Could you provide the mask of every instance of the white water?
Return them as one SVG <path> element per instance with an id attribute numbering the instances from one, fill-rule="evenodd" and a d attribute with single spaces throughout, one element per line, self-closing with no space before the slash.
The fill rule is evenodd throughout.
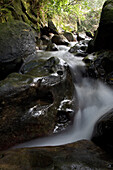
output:
<path id="1" fill-rule="evenodd" d="M 93 131 L 94 126 L 97 120 L 104 114 L 112 108 L 113 108 L 113 91 L 108 87 L 104 85 L 100 82 L 95 80 L 94 82 L 93 80 L 86 78 L 82 78 L 80 74 L 80 70 L 83 71 L 84 67 L 84 63 L 82 62 L 82 58 L 78 58 L 69 53 L 65 51 L 62 51 L 58 52 L 45 52 L 39 54 L 42 55 L 43 53 L 43 57 L 52 56 L 56 56 L 62 59 L 67 62 L 70 66 L 72 70 L 74 78 L 75 76 L 78 83 L 77 85 L 75 82 L 75 87 L 77 91 L 79 102 L 80 108 L 78 112 L 75 117 L 73 125 L 69 129 L 64 132 L 59 133 L 61 134 L 56 134 L 50 137 L 46 137 L 38 139 L 33 140 L 16 146 L 16 148 L 19 147 L 30 147 L 45 146 L 49 146 L 60 145 L 70 143 L 77 141 L 81 139 L 90 139 Z"/>

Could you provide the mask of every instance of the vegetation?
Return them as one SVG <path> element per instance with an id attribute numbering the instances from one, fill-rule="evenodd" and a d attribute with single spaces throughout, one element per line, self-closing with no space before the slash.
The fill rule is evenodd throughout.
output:
<path id="1" fill-rule="evenodd" d="M 86 30 L 95 30 L 98 24 L 100 13 L 102 6 L 105 1 L 106 0 L 96 0 L 92 2 L 91 0 L 0 0 L 0 22 L 6 22 L 10 20 L 17 19 L 22 20 L 32 25 L 36 28 L 43 26 L 47 24 L 48 19 L 52 19 L 58 28 L 61 29 L 70 31 L 77 30 L 81 31 Z M 93 29 L 92 27 L 93 24 Z"/>

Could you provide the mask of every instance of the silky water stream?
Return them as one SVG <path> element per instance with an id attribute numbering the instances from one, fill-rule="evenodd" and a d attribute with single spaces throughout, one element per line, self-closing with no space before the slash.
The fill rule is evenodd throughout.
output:
<path id="1" fill-rule="evenodd" d="M 99 81 L 81 77 L 81 73 L 84 69 L 84 64 L 82 61 L 82 57 L 76 57 L 70 53 L 66 51 L 69 49 L 67 48 L 63 49 L 63 47 L 61 47 L 61 51 L 55 52 L 47 52 L 39 51 L 39 56 L 48 57 L 48 58 L 54 56 L 55 56 L 68 63 L 71 69 L 73 77 L 73 79 L 74 83 L 76 78 L 76 81 L 75 86 L 78 96 L 79 104 L 79 108 L 78 112 L 75 116 L 73 124 L 69 129 L 65 131 L 58 134 L 54 134 L 53 136 L 40 138 L 15 146 L 14 148 L 28 147 L 49 146 L 54 146 L 61 145 L 74 142 L 82 139 L 86 139 L 90 140 L 93 130 L 95 124 L 98 119 L 104 114 L 112 108 L 113 108 L 113 91 L 107 86 L 100 82 Z"/>

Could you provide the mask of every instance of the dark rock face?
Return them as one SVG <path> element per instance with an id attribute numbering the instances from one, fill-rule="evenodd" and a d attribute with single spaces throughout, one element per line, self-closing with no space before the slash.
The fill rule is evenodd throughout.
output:
<path id="1" fill-rule="evenodd" d="M 47 60 L 40 60 L 37 54 L 35 57 L 31 56 L 28 61 L 26 61 L 20 71 L 23 74 L 13 73 L 11 74 L 5 79 L 0 82 L 0 138 L 1 136 L 0 145 L 0 150 L 5 149 L 15 144 L 36 138 L 36 137 L 45 136 L 52 134 L 58 121 L 59 124 L 59 111 L 63 112 L 67 116 L 68 114 L 68 123 L 64 121 L 64 125 L 67 123 L 68 126 L 72 121 L 72 116 L 74 116 L 73 98 L 74 88 L 70 71 L 68 66 L 64 63 L 62 66 L 59 59 L 54 57 L 50 58 Z M 70 101 L 69 106 L 72 110 L 72 113 L 68 113 L 64 107 L 63 109 L 64 104 L 61 103 L 66 100 Z M 77 100 L 75 103 L 76 111 L 78 105 Z M 60 119 L 63 120 L 63 117 Z"/>
<path id="2" fill-rule="evenodd" d="M 40 27 L 41 35 L 44 35 L 49 36 L 50 31 L 48 27 L 46 26 L 41 28 Z"/>
<path id="3" fill-rule="evenodd" d="M 49 20 L 48 23 L 48 27 L 50 31 L 50 33 L 57 34 L 58 34 L 58 31 L 54 24 L 52 20 Z"/>
<path id="4" fill-rule="evenodd" d="M 96 52 L 92 54 L 89 54 L 86 58 L 85 56 L 84 61 L 86 64 L 86 71 L 88 75 L 89 76 L 93 78 L 97 78 L 103 81 L 108 83 L 109 85 L 113 85 L 113 51 L 107 50 L 106 51 L 102 51 Z"/>
<path id="5" fill-rule="evenodd" d="M 47 26 L 43 27 L 40 29 L 41 33 L 41 35 L 51 36 L 50 35 L 50 33 L 57 34 L 58 34 L 57 28 L 55 26 L 52 20 L 49 20 L 48 23 L 48 28 Z"/>
<path id="6" fill-rule="evenodd" d="M 18 71 L 21 65 L 22 65 L 23 59 L 27 57 L 29 55 L 35 52 L 36 45 L 35 44 L 35 34 L 29 25 L 19 21 L 14 21 L 16 22 L 9 22 L 1 24 L 0 25 L 0 80 L 4 78 L 9 74 L 12 72 L 14 72 Z"/>
<path id="7" fill-rule="evenodd" d="M 113 109 L 112 109 L 108 112 L 98 120 L 95 126 L 94 131 L 92 137 L 92 141 L 101 147 L 106 150 L 113 155 L 113 136 L 112 138 L 113 134 Z"/>
<path id="8" fill-rule="evenodd" d="M 96 169 L 103 170 L 112 169 L 113 164 L 113 160 L 99 148 L 89 141 L 84 140 L 75 143 L 56 147 L 52 147 L 34 148 L 28 148 L 11 150 L 3 152 L 0 152 L 0 167 L 1 169 L 14 170 L 16 169 L 21 170 L 30 169 L 28 170 L 42 169 L 51 170 L 56 169 L 65 170 L 69 169 L 70 170 L 75 169 L 79 170 L 80 168 L 81 170 L 88 169 Z"/>
<path id="9" fill-rule="evenodd" d="M 94 49 L 92 50 L 97 51 L 98 51 L 102 49 L 106 49 L 113 50 L 113 1 L 109 0 L 107 0 L 104 5 L 102 11 L 100 21 L 99 27 L 96 33 L 94 40 Z"/>

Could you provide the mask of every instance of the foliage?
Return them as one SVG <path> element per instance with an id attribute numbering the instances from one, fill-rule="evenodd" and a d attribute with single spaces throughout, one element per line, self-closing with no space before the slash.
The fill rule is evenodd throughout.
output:
<path id="1" fill-rule="evenodd" d="M 86 30 L 86 29 L 90 30 L 92 29 L 94 32 L 94 30 L 98 24 L 100 16 L 102 6 L 105 1 L 106 0 L 94 0 L 93 2 L 90 0 L 53 0 L 47 1 L 49 0 L 43 1 L 45 0 L 40 0 L 42 5 L 43 5 L 43 12 L 45 15 L 45 20 L 47 21 L 48 17 L 49 18 L 55 19 L 54 20 L 57 25 L 57 26 L 61 27 L 65 30 L 69 29 L 68 30 L 70 31 L 79 29 L 77 30 L 79 31 Z M 94 26 L 93 30 L 92 27 L 93 24 Z M 59 21 L 58 19 L 59 17 Z"/>
<path id="2" fill-rule="evenodd" d="M 98 23 L 102 6 L 105 1 L 106 0 L 93 0 L 95 1 L 87 0 L 0 0 L 0 16 L 2 16 L 2 19 L 0 19 L 0 22 L 4 22 L 10 19 L 11 19 L 12 10 L 13 10 L 13 14 L 16 10 L 15 8 L 14 10 L 15 4 L 13 3 L 19 4 L 19 2 L 24 5 L 24 15 L 22 14 L 25 21 L 27 17 L 31 22 L 37 23 L 39 27 L 42 25 L 48 24 L 47 23 L 48 19 L 53 19 L 57 26 L 63 28 L 64 30 L 68 30 L 70 31 L 75 30 L 79 30 L 81 31 L 87 29 L 88 26 L 89 31 L 93 25 L 98 25 Z M 20 20 L 20 15 L 16 14 L 18 15 L 17 19 L 19 18 Z M 10 11 L 8 13 L 8 11 L 10 7 Z M 23 7 L 23 6 L 21 7 L 22 9 Z M 94 21 L 94 23 L 91 22 Z"/>
<path id="3" fill-rule="evenodd" d="M 79 29 L 79 31 L 85 30 L 93 32 L 97 29 L 99 22 L 101 12 L 103 4 L 104 4 L 105 0 L 96 0 L 92 1 L 88 0 L 84 0 L 83 2 L 82 0 L 81 6 L 82 4 L 82 8 L 84 19 L 81 19 L 81 24 L 78 29 Z"/>

